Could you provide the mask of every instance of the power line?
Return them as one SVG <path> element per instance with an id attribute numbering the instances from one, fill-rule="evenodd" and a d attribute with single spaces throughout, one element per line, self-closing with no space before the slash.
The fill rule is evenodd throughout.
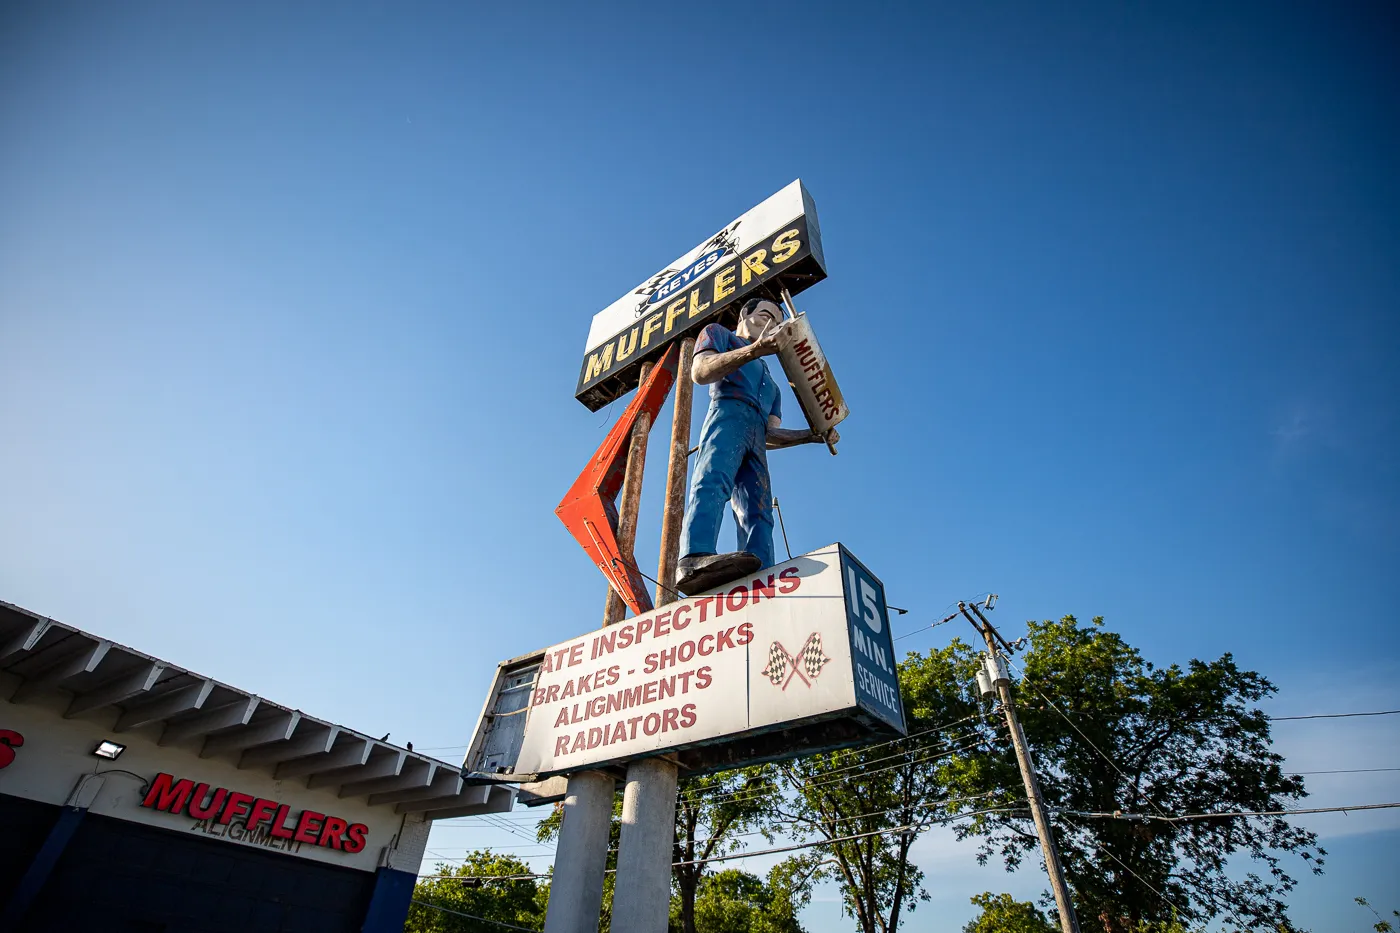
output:
<path id="1" fill-rule="evenodd" d="M 787 846 L 710 857 L 706 859 L 674 862 L 672 866 L 692 865 L 745 858 L 834 844 L 877 835 L 898 834 L 917 831 L 918 827 L 913 824 L 898 827 L 805 842 Z M 479 881 L 501 881 L 553 877 L 547 873 L 500 876 L 419 875 L 419 881 L 449 879 Z M 963 819 L 994 812 L 1016 812 L 1022 808 L 1015 807 L 999 807 L 980 810 L 938 818 L 930 822 L 940 823 L 958 819 Z M 615 873 L 615 869 L 610 869 L 605 873 Z"/>
<path id="2" fill-rule="evenodd" d="M 1117 812 L 1092 812 L 1065 810 L 1057 810 L 1057 814 L 1092 819 L 1118 819 L 1138 821 L 1184 822 L 1205 819 L 1252 817 L 1285 816 L 1395 808 L 1400 807 L 1400 802 L 1392 802 L 1316 808 L 1303 808 L 1268 811 L 1235 811 L 1185 814 L 1175 816 Z"/>
<path id="3" fill-rule="evenodd" d="M 1156 810 L 1157 814 L 1092 813 L 1064 810 L 1054 811 L 1059 815 L 1098 819 L 1124 819 L 1144 821 L 1181 822 L 1218 818 L 1285 816 L 1400 807 L 1400 803 L 1367 804 L 1343 807 L 1303 808 L 1272 811 L 1241 811 L 1218 813 L 1204 813 L 1169 816 L 1150 798 L 1143 794 L 1143 798 Z M 1022 676 L 1022 683 L 1030 687 L 1048 704 L 1116 771 L 1127 780 L 1122 770 L 1087 737 L 1059 707 L 1025 676 L 1025 672 L 1013 663 Z M 1396 714 L 1399 710 L 1336 714 L 1321 714 L 1287 717 L 1268 717 L 1275 721 L 1321 718 L 1341 718 Z M 1352 769 L 1332 772 L 1301 772 L 1305 773 L 1358 773 L 1368 771 L 1390 771 L 1399 769 Z M 1109 851 L 1102 850 L 1151 889 L 1149 884 Z M 1177 907 L 1160 892 L 1156 892 L 1171 906 Z"/>
<path id="4" fill-rule="evenodd" d="M 773 823 L 791 825 L 829 825 L 877 816 L 883 816 L 902 810 L 912 809 L 914 805 L 893 807 L 885 810 L 868 812 L 826 820 L 806 820 L 798 818 L 783 818 L 771 820 Z M 918 805 L 922 808 L 937 806 L 943 806 L 983 799 L 995 795 L 995 791 L 981 794 L 931 801 Z M 701 846 L 712 841 L 760 835 L 765 835 L 764 829 L 731 833 L 694 840 L 693 845 Z M 463 861 L 466 859 L 453 859 L 444 857 L 448 860 Z M 618 848 L 610 848 L 608 852 L 616 852 Z M 543 857 L 540 855 L 526 857 Z"/>
<path id="5" fill-rule="evenodd" d="M 947 744 L 930 747 L 946 749 L 940 753 L 916 758 L 880 768 L 863 770 L 871 761 L 820 773 L 803 785 L 806 789 L 817 788 L 843 780 L 839 775 L 852 770 L 862 775 L 876 774 L 949 756 L 978 743 L 974 741 L 961 745 Z M 442 822 L 444 828 L 489 828 L 527 839 L 531 838 L 522 831 L 548 817 L 519 814 L 488 814 L 457 818 L 461 820 L 475 819 L 482 821 L 477 826 L 464 822 Z M 708 796 L 703 802 L 722 800 L 738 802 L 770 795 L 769 791 L 757 790 L 749 791 L 737 790 L 728 793 Z M 1398 772 L 1400 768 L 1363 768 L 1315 771 L 1291 772 L 1301 775 Z M 494 846 L 490 848 L 536 848 L 552 851 L 552 847 L 547 843 L 532 841 L 527 844 L 510 846 Z M 977 795 L 969 798 L 954 798 L 931 802 L 932 806 L 959 802 L 987 795 Z M 893 811 L 876 811 L 840 819 L 849 820 L 888 813 Z M 874 760 L 882 761 L 908 754 L 915 754 L 926 749 L 917 749 Z M 1161 819 L 1167 815 L 1153 804 Z M 742 833 L 732 835 L 752 835 L 756 833 Z M 787 819 L 777 822 L 792 822 Z"/>
<path id="6" fill-rule="evenodd" d="M 960 744 L 950 742 L 937 744 L 917 749 L 912 749 L 886 756 L 837 768 L 827 769 L 818 772 L 817 777 L 823 778 L 853 770 L 868 774 L 900 767 L 914 762 L 906 761 L 897 764 L 877 769 L 868 769 L 869 765 L 910 755 L 918 754 L 940 748 L 946 748 L 951 753 L 962 750 L 972 744 L 976 744 L 980 741 L 980 737 L 969 742 Z M 824 780 L 815 783 L 830 783 Z"/>
<path id="7" fill-rule="evenodd" d="M 542 851 L 532 853 L 526 852 L 518 857 L 527 858 L 533 858 L 552 853 L 555 849 L 553 844 L 541 843 L 530 845 L 494 845 L 489 843 L 472 845 L 459 843 L 455 844 L 436 845 L 430 848 L 426 848 L 425 852 L 436 853 L 445 858 L 457 858 L 440 853 L 459 851 L 466 852 L 488 851 L 493 852 L 499 851 L 505 854 L 513 855 L 523 849 L 537 849 Z"/>
<path id="8" fill-rule="evenodd" d="M 1195 814 L 1176 817 L 1170 817 L 1153 801 L 1143 793 L 1134 790 L 1158 812 L 1159 816 L 1147 816 L 1142 818 L 1169 821 L 1179 821 L 1224 816 L 1272 816 L 1294 814 L 1330 812 L 1343 812 L 1353 809 L 1365 809 L 1386 808 L 1400 806 L 1400 803 L 1369 805 L 1354 807 L 1285 810 L 1251 813 Z M 1030 687 L 1066 721 L 1119 775 L 1128 780 L 1127 775 L 1080 730 L 1063 710 L 1051 700 L 1026 676 L 1025 671 L 1008 659 L 1008 661 L 1022 676 L 1022 683 Z M 1331 714 L 1315 714 L 1285 717 L 1267 717 L 1272 721 L 1329 718 L 1343 718 L 1400 714 L 1400 710 L 1388 710 Z M 1354 769 L 1331 772 L 1294 772 L 1303 774 L 1310 773 L 1359 773 L 1367 771 L 1400 770 L 1396 769 Z M 1097 814 L 1096 816 L 1114 817 L 1114 814 Z M 1068 814 L 1072 811 L 1057 811 Z M 1090 814 L 1075 814 L 1085 816 Z"/>
<path id="9" fill-rule="evenodd" d="M 525 811 L 516 811 L 512 810 L 507 814 L 472 814 L 467 817 L 449 817 L 444 820 L 434 820 L 435 824 L 442 825 L 446 827 L 468 827 L 472 828 L 489 827 L 495 829 L 501 829 L 500 825 L 487 822 L 465 822 L 469 820 L 481 821 L 489 815 L 493 815 L 513 827 L 528 827 L 546 818 L 530 814 Z"/>
<path id="10" fill-rule="evenodd" d="M 530 933 L 540 933 L 540 931 L 530 927 L 526 927 L 474 915 L 415 899 L 411 899 L 411 903 L 445 913 L 495 925 L 503 928 Z"/>
<path id="11" fill-rule="evenodd" d="M 530 836 L 526 835 L 522 827 L 518 824 L 511 823 L 503 820 L 497 821 L 490 821 L 489 818 L 483 821 L 489 826 L 493 826 L 519 838 L 537 842 L 537 839 L 532 840 Z"/>
<path id="12" fill-rule="evenodd" d="M 1264 716 L 1265 720 L 1272 722 L 1338 718 L 1367 717 L 1400 714 L 1400 710 L 1383 710 L 1342 713 L 1314 714 L 1275 717 L 1271 716 Z M 1074 710 L 1064 714 L 1088 718 L 1100 718 L 1105 715 L 1110 716 L 1117 715 L 1111 711 L 1101 713 L 1093 710 Z M 1028 677 L 1022 681 L 1026 686 L 1034 688 L 1035 684 Z M 1208 721 L 1211 717 L 1203 717 L 1201 721 Z"/>
<path id="13" fill-rule="evenodd" d="M 419 881 L 527 881 L 533 878 L 549 878 L 553 876 L 545 871 L 526 871 L 520 874 L 420 874 Z"/>
<path id="14" fill-rule="evenodd" d="M 959 613 L 955 613 L 937 622 L 932 623 L 927 626 L 912 631 L 895 637 L 893 640 L 897 641 L 931 630 L 947 623 L 953 619 L 958 617 Z"/>
<path id="15" fill-rule="evenodd" d="M 1164 893 L 1155 887 L 1110 851 L 1104 845 L 1099 845 L 1098 850 L 1111 858 L 1141 883 L 1158 896 L 1179 915 L 1184 916 L 1185 912 Z"/>
<path id="16" fill-rule="evenodd" d="M 951 721 L 934 725 L 920 731 L 883 742 L 861 747 L 858 751 L 865 752 L 878 748 L 903 742 L 911 741 L 915 738 L 935 732 L 945 730 L 953 726 L 975 719 L 982 719 L 982 713 L 977 713 Z M 855 750 L 845 750 L 844 754 L 854 754 Z"/>
<path id="17" fill-rule="evenodd" d="M 825 819 L 781 818 L 772 820 L 771 823 L 787 825 L 833 825 L 872 817 L 883 816 L 900 811 L 914 809 L 915 805 L 904 806 L 902 805 L 883 810 Z M 995 795 L 995 791 L 981 794 L 931 801 L 916 806 L 920 808 L 940 807 L 982 799 Z M 766 834 L 764 830 L 753 830 L 695 839 L 692 844 L 696 846 L 702 846 L 712 841 L 719 841 Z M 555 849 L 546 844 L 538 844 L 539 848 L 549 850 L 545 852 L 522 856 L 526 858 L 539 858 L 554 853 Z M 450 857 L 430 849 L 429 851 L 443 861 L 467 861 L 467 857 Z M 525 846 L 490 846 L 486 849 L 528 848 Z M 483 847 L 461 846 L 448 848 L 474 851 Z M 983 813 L 999 811 L 995 809 L 979 811 Z M 609 848 L 608 852 L 617 852 L 617 847 Z M 950 816 L 956 817 L 961 815 L 954 814 Z M 878 830 L 884 832 L 890 830 Z"/>
<path id="18" fill-rule="evenodd" d="M 1069 717 L 1032 682 L 1027 679 L 1025 672 L 1008 657 L 1006 662 L 1016 669 L 1021 675 L 1023 684 L 1027 684 L 1069 724 L 1101 758 L 1105 760 L 1124 780 L 1135 796 L 1140 796 L 1150 804 L 1159 813 L 1166 815 L 1157 804 L 1134 786 L 1132 781 L 1123 770 L 1090 739 Z"/>
<path id="19" fill-rule="evenodd" d="M 860 749 L 846 750 L 836 753 L 851 755 L 858 751 L 863 753 L 883 747 L 909 741 L 934 732 L 938 732 L 971 720 L 982 718 L 982 714 L 978 713 L 931 727 L 896 739 L 861 747 Z M 941 746 L 934 745 L 919 749 L 908 750 L 857 764 L 839 770 L 864 767 L 872 763 L 902 756 L 911 752 L 923 751 Z M 739 790 L 706 796 L 706 801 L 721 800 L 742 795 L 757 796 L 761 794 L 741 789 Z M 951 748 L 953 743 L 942 743 Z M 904 767 L 903 763 L 893 767 Z M 829 774 L 836 773 L 833 771 L 823 772 Z"/>
<path id="20" fill-rule="evenodd" d="M 1098 850 L 1111 858 L 1141 883 L 1160 897 L 1179 916 L 1184 916 L 1185 912 L 1171 899 L 1164 893 L 1155 887 L 1100 843 Z M 1225 907 L 1238 923 L 1241 919 L 1240 914 L 1228 902 Z"/>
<path id="21" fill-rule="evenodd" d="M 689 866 L 778 853 L 855 840 L 877 835 L 894 834 L 903 834 L 914 831 L 915 827 L 910 824 L 885 830 L 876 830 L 833 838 L 741 853 L 730 854 L 673 863 L 673 867 Z"/>
<path id="22" fill-rule="evenodd" d="M 837 783 L 850 777 L 860 776 L 864 777 L 944 758 L 980 744 L 980 738 L 957 746 L 951 744 L 933 747 L 947 749 L 938 753 L 895 763 L 884 767 L 865 770 L 857 770 L 865 767 L 863 763 L 829 771 L 819 772 L 813 779 L 803 782 L 801 786 L 807 789 L 818 788 Z M 735 791 L 727 794 L 707 795 L 696 806 L 718 800 L 725 800 L 735 803 L 772 795 L 770 791 L 755 790 L 751 791 Z M 900 754 L 918 754 L 922 749 Z M 854 769 L 856 773 L 847 775 L 843 773 Z"/>
<path id="23" fill-rule="evenodd" d="M 929 625 L 895 637 L 895 641 L 901 640 L 941 626 L 959 617 L 960 613 L 956 611 L 940 620 Z M 960 602 L 971 604 L 979 603 L 992 594 L 988 591 L 965 600 L 955 601 L 943 606 L 943 612 L 955 606 Z"/>
<path id="24" fill-rule="evenodd" d="M 795 818 L 772 819 L 772 823 L 792 825 L 830 825 L 878 816 L 884 816 L 900 811 L 914 809 L 916 805 L 912 804 L 893 807 L 888 809 L 823 820 Z M 917 805 L 920 809 L 938 806 L 942 806 L 982 799 L 995 795 L 995 791 L 971 796 L 932 801 Z M 753 830 L 694 840 L 694 845 L 701 846 L 711 841 L 765 834 L 763 830 Z"/>
<path id="25" fill-rule="evenodd" d="M 1344 718 L 1378 716 L 1400 714 L 1400 710 L 1384 710 L 1382 711 L 1318 714 L 1275 717 L 1265 717 L 1272 721 L 1283 721 L 1317 719 Z"/>

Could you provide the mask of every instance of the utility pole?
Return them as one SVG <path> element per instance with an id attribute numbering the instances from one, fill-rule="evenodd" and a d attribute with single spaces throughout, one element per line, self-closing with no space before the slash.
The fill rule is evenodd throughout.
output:
<path id="1" fill-rule="evenodd" d="M 1020 770 L 1059 914 L 1062 933 L 1079 933 L 1077 918 L 1073 909 L 1059 856 L 1023 731 L 1015 712 L 1004 660 L 998 643 L 1006 645 L 1004 640 L 976 606 L 958 602 L 959 610 L 985 639 L 994 671 L 988 670 L 1001 701 L 1015 750 Z M 978 617 L 976 622 L 968 612 L 969 608 Z"/>

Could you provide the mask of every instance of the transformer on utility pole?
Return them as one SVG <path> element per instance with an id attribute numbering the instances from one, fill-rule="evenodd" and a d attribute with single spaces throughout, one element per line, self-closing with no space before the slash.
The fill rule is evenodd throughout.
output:
<path id="1" fill-rule="evenodd" d="M 1005 641 L 976 606 L 959 602 L 959 609 L 985 639 L 988 649 L 983 669 L 978 671 L 977 679 L 982 695 L 995 694 L 1000 698 L 1022 777 L 1058 911 L 1062 933 L 1080 933 L 1078 924 L 1040 790 L 1023 731 L 1016 715 L 1010 688 L 1010 677 L 999 645 L 1006 645 Z M 969 613 L 976 614 L 976 621 Z"/>

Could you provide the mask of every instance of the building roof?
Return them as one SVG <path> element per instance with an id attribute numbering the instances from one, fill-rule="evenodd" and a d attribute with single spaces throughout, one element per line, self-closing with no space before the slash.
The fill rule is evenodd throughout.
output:
<path id="1" fill-rule="evenodd" d="M 112 733 L 139 730 L 163 746 L 185 747 L 202 758 L 222 758 L 240 769 L 259 769 L 278 779 L 303 779 L 309 788 L 336 788 L 341 798 L 365 797 L 370 806 L 392 806 L 398 813 L 420 813 L 432 819 L 505 811 L 513 806 L 516 789 L 501 784 L 469 783 L 462 768 L 309 715 L 0 600 L 0 670 L 17 681 L 8 698 L 13 704 L 67 697 L 64 718 L 95 716 L 115 717 Z"/>

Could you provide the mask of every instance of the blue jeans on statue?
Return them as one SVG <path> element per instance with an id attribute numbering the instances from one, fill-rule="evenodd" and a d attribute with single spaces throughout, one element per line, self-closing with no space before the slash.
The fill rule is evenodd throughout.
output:
<path id="1" fill-rule="evenodd" d="M 691 483 L 681 536 L 680 551 L 682 557 L 714 554 L 725 505 L 732 505 L 737 531 L 737 549 L 754 554 L 765 568 L 773 565 L 773 517 L 771 483 L 766 458 L 767 420 L 755 407 L 737 399 L 721 398 L 712 400 L 701 430 L 700 445 Z"/>

